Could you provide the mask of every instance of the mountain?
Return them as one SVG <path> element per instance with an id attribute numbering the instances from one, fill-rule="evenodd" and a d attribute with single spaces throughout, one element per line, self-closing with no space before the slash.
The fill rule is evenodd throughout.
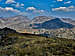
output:
<path id="1" fill-rule="evenodd" d="M 6 27 L 2 29 L 0 29 L 0 37 L 2 35 L 6 35 L 10 33 L 17 33 L 16 30 L 14 30 Z"/>
<path id="2" fill-rule="evenodd" d="M 36 29 L 37 28 L 41 28 L 48 29 L 53 29 L 66 28 L 73 28 L 74 26 L 74 25 L 64 22 L 60 19 L 58 18 L 54 18 L 56 19 L 49 20 L 37 25 Z M 36 25 L 35 24 L 35 26 L 36 26 Z M 34 28 L 34 27 L 33 26 L 33 28 Z"/>
<path id="3" fill-rule="evenodd" d="M 42 16 L 38 16 L 36 17 L 33 19 L 32 18 L 32 23 L 42 23 L 46 21 L 48 21 L 56 18 L 54 17 L 50 16 L 52 17 Z M 75 20 L 73 20 L 69 18 L 59 18 L 64 22 L 69 23 L 75 25 Z"/>
<path id="4" fill-rule="evenodd" d="M 28 22 L 29 20 L 30 19 L 26 17 L 28 16 L 23 16 L 19 15 L 14 17 L 8 18 L 7 17 L 8 21 L 23 21 Z"/>
<path id="5" fill-rule="evenodd" d="M 35 17 L 33 20 L 32 18 L 32 23 L 42 23 L 49 20 L 53 19 L 53 17 L 42 16 L 39 16 Z"/>
<path id="6" fill-rule="evenodd" d="M 18 34 L 18 32 L 15 32 L 17 31 L 6 27 L 2 29 L 0 29 L 0 49 L 2 46 L 6 46 L 12 44 L 16 42 L 17 38 L 16 36 L 13 37 L 12 35 L 10 38 L 8 34 L 12 34 L 10 35 L 14 34 Z"/>
<path id="7" fill-rule="evenodd" d="M 69 18 L 62 18 L 61 20 L 68 23 L 75 25 L 75 20 L 73 20 Z"/>
<path id="8" fill-rule="evenodd" d="M 1 17 L 0 18 L 0 28 L 4 28 L 5 25 L 4 24 L 6 23 L 6 19 Z"/>
<path id="9" fill-rule="evenodd" d="M 8 20 L 7 25 L 8 23 L 11 24 L 17 24 L 22 22 L 26 23 L 29 22 L 29 18 L 26 17 L 28 16 L 24 16 L 18 15 L 20 16 L 10 17 L 12 18 L 7 18 Z"/>
<path id="10" fill-rule="evenodd" d="M 34 28 L 41 29 L 39 28 L 52 29 L 65 28 L 73 28 L 75 24 L 75 21 L 70 19 L 62 18 L 49 17 L 45 16 L 38 16 L 31 20 L 26 16 L 23 16 L 19 15 L 14 17 L 8 18 L 4 18 L 0 17 L 0 28 L 8 27 L 9 28 L 14 29 L 18 31 L 22 31 L 26 29 L 24 28 Z"/>
<path id="11" fill-rule="evenodd" d="M 25 28 L 26 24 L 30 21 L 28 17 L 27 19 L 27 16 L 23 16 L 19 15 L 17 16 L 9 18 L 1 19 L 0 18 L 1 25 L 0 23 L 1 27 L 0 28 L 9 27 L 9 28 L 16 29 L 20 29 Z M 4 27 L 2 27 L 2 26 L 3 26 Z"/>

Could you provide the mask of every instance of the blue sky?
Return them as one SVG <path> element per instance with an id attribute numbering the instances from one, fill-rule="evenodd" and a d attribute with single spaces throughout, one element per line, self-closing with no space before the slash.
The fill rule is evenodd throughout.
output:
<path id="1" fill-rule="evenodd" d="M 22 15 L 27 16 L 32 19 L 33 17 L 38 16 L 48 16 L 61 17 L 65 17 L 75 19 L 75 0 L 0 0 L 0 17 L 10 17 L 18 15 Z"/>

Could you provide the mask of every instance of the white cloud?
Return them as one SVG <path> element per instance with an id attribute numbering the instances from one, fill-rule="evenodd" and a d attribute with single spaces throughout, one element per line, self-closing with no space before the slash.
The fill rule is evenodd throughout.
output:
<path id="1" fill-rule="evenodd" d="M 36 8 L 34 7 L 29 7 L 25 9 L 27 10 L 26 11 L 32 10 L 36 10 Z"/>
<path id="2" fill-rule="evenodd" d="M 62 7 L 56 8 L 52 8 L 52 11 L 75 11 L 75 7 L 74 6 L 71 6 L 67 7 Z"/>
<path id="3" fill-rule="evenodd" d="M 62 0 L 56 0 L 59 1 L 64 1 Z"/>
<path id="4" fill-rule="evenodd" d="M 16 3 L 16 7 L 23 7 L 25 5 L 23 3 L 19 4 L 21 3 Z"/>
<path id="5" fill-rule="evenodd" d="M 17 3 L 13 0 L 7 0 L 5 3 L 7 4 L 12 3 Z"/>
<path id="6" fill-rule="evenodd" d="M 21 5 L 22 6 L 24 6 L 23 2 Z"/>
<path id="7" fill-rule="evenodd" d="M 25 11 L 33 11 L 33 13 L 44 13 L 44 10 L 39 10 L 34 7 L 29 7 L 25 9 L 27 10 Z"/>
<path id="8" fill-rule="evenodd" d="M 16 12 L 20 12 L 20 11 L 11 7 L 6 7 L 4 8 L 0 7 L 0 9 L 4 10 L 5 11 L 9 11 Z"/>
<path id="9" fill-rule="evenodd" d="M 73 1 L 66 1 L 68 2 L 64 2 L 64 4 L 68 4 L 72 2 Z"/>
<path id="10" fill-rule="evenodd" d="M 53 8 L 52 11 L 60 10 L 64 10 L 68 8 L 64 7 L 60 7 L 58 8 Z"/>

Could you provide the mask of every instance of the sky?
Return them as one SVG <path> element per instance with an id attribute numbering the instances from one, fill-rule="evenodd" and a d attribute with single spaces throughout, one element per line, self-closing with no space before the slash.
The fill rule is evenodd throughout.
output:
<path id="1" fill-rule="evenodd" d="M 70 18 L 75 19 L 75 0 L 0 0 L 0 17 L 11 17 L 19 15 L 27 16 L 31 19 L 37 16 L 50 16 L 64 18 L 65 17 L 66 18 Z"/>

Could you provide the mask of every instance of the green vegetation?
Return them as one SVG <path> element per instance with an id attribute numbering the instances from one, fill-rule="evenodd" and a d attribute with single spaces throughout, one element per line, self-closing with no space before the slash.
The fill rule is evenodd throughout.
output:
<path id="1" fill-rule="evenodd" d="M 75 56 L 75 40 L 58 38 L 48 38 L 32 35 L 23 35 L 16 33 L 10 33 L 8 34 L 0 40 L 0 56 Z"/>

